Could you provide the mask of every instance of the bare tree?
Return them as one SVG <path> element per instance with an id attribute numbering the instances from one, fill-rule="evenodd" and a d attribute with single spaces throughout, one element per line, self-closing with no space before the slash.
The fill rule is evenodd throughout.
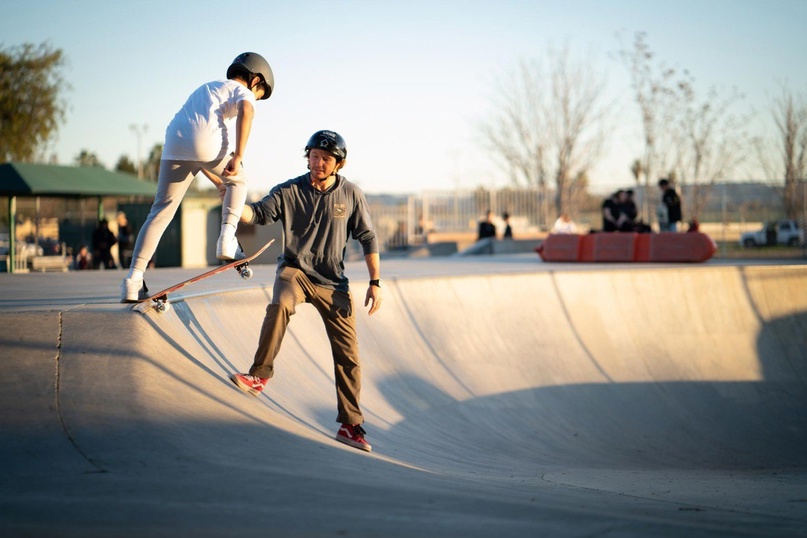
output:
<path id="1" fill-rule="evenodd" d="M 584 177 L 601 156 L 605 141 L 607 104 L 603 100 L 605 77 L 595 69 L 593 60 L 577 61 L 572 59 L 568 47 L 560 51 L 550 50 L 545 64 L 537 60 L 522 60 L 514 71 L 497 88 L 493 115 L 481 128 L 482 137 L 489 150 L 509 168 L 516 183 L 537 187 L 541 193 L 544 225 L 549 223 L 549 189 L 554 186 L 554 213 L 573 212 L 571 205 L 577 198 L 574 191 L 587 182 L 575 180 Z"/>
<path id="2" fill-rule="evenodd" d="M 743 98 L 735 89 L 727 94 L 712 88 L 701 101 L 698 96 L 694 79 L 688 71 L 671 68 L 657 61 L 646 40 L 646 34 L 639 32 L 634 35 L 633 49 L 619 52 L 630 72 L 636 101 L 641 111 L 645 147 L 642 159 L 634 162 L 631 170 L 638 183 L 640 175 L 644 176 L 646 194 L 643 198 L 643 216 L 647 218 L 650 193 L 657 192 L 650 184 L 665 172 L 669 179 L 676 178 L 686 192 L 685 209 L 692 217 L 698 218 L 707 204 L 712 188 L 717 181 L 728 177 L 747 156 L 751 141 L 747 133 L 748 117 L 733 113 L 734 105 Z"/>
<path id="3" fill-rule="evenodd" d="M 689 82 L 688 74 L 685 70 L 681 75 L 677 70 L 662 63 L 655 64 L 655 56 L 646 41 L 646 34 L 638 31 L 634 37 L 633 48 L 620 50 L 619 55 L 630 72 L 632 89 L 641 114 L 644 139 L 644 150 L 639 169 L 644 176 L 646 195 L 642 197 L 642 219 L 649 220 L 649 193 L 652 192 L 650 183 L 660 171 L 669 169 L 671 160 L 671 148 L 675 147 L 681 139 L 681 132 L 671 128 L 681 122 L 677 121 L 681 110 L 681 101 L 685 94 L 681 91 Z"/>
<path id="4" fill-rule="evenodd" d="M 768 178 L 784 179 L 783 200 L 787 217 L 795 219 L 804 211 L 805 201 L 804 197 L 806 188 L 803 184 L 807 178 L 807 99 L 804 94 L 794 94 L 783 86 L 781 94 L 773 103 L 771 109 L 778 136 L 776 142 L 764 141 L 758 147 L 758 158 Z"/>
<path id="5" fill-rule="evenodd" d="M 481 130 L 483 138 L 489 150 L 509 168 L 513 183 L 539 188 L 542 204 L 542 219 L 545 225 L 548 218 L 547 213 L 548 189 L 546 165 L 546 155 L 548 143 L 545 129 L 546 121 L 544 117 L 545 111 L 543 104 L 545 92 L 543 81 L 537 74 L 541 69 L 536 63 L 522 60 L 506 82 L 499 85 L 494 101 L 495 115 L 482 126 Z"/>
<path id="6" fill-rule="evenodd" d="M 727 94 L 722 94 L 713 87 L 702 102 L 698 102 L 694 86 L 690 82 L 678 87 L 683 96 L 683 108 L 679 127 L 680 137 L 675 148 L 675 158 L 673 169 L 682 187 L 689 187 L 686 191 L 685 207 L 691 217 L 699 219 L 708 202 L 713 187 L 717 181 L 729 177 L 747 157 L 751 146 L 749 136 L 747 132 L 748 116 L 732 114 L 732 107 L 743 97 L 735 90 Z"/>

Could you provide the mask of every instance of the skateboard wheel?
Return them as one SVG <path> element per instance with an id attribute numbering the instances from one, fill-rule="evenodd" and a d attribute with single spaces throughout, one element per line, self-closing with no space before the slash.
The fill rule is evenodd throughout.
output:
<path id="1" fill-rule="evenodd" d="M 241 268 L 240 274 L 243 279 L 249 279 L 253 276 L 253 272 L 251 268 L 247 266 L 242 269 Z"/>
<path id="2" fill-rule="evenodd" d="M 162 314 L 170 310 L 170 305 L 168 302 L 164 301 L 159 301 L 156 306 L 155 308 L 158 313 Z"/>

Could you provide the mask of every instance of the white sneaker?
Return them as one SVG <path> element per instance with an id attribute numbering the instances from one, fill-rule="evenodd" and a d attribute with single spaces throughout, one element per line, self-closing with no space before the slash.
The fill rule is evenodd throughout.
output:
<path id="1" fill-rule="evenodd" d="M 235 236 L 227 236 L 221 235 L 217 241 L 216 254 L 217 259 L 222 260 L 232 260 L 236 259 L 236 254 L 239 249 L 238 246 L 238 242 Z"/>
<path id="2" fill-rule="evenodd" d="M 146 299 L 148 296 L 148 289 L 143 279 L 136 279 L 124 278 L 121 285 L 121 303 L 128 303 L 137 302 Z"/>

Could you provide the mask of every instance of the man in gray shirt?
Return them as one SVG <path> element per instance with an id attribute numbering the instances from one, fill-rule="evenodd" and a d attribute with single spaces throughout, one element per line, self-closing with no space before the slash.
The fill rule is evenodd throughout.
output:
<path id="1" fill-rule="evenodd" d="M 297 305 L 308 301 L 316 308 L 324 322 L 332 350 L 335 369 L 339 429 L 335 439 L 351 446 L 367 451 L 372 450 L 364 437 L 366 433 L 361 426 L 364 420 L 359 405 L 361 374 L 353 305 L 344 271 L 344 260 L 347 242 L 350 237 L 359 241 L 363 249 L 370 280 L 364 303 L 372 316 L 381 305 L 380 265 L 377 240 L 371 221 L 365 197 L 360 189 L 336 173 L 345 165 L 347 150 L 344 138 L 332 131 L 318 131 L 309 140 L 305 148 L 309 172 L 274 187 L 268 195 L 259 202 L 245 206 L 241 219 L 244 223 L 264 225 L 279 221 L 283 224 L 284 250 L 279 259 L 271 304 L 267 307 L 253 364 L 248 374 L 234 374 L 231 378 L 240 389 L 257 396 L 274 373 L 273 362 L 279 351 L 289 321 Z"/>

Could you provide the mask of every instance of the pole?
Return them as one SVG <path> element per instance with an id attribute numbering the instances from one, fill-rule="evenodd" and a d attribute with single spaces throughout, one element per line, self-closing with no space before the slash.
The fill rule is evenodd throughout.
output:
<path id="1" fill-rule="evenodd" d="M 727 210 L 727 183 L 724 182 L 722 188 L 721 204 L 722 230 L 721 253 L 725 257 L 727 253 L 727 242 L 726 238 L 727 234 L 728 219 Z"/>
<path id="2" fill-rule="evenodd" d="M 807 179 L 802 179 L 803 192 L 802 193 L 803 206 L 802 221 L 801 225 L 802 229 L 803 240 L 803 248 L 804 256 L 807 257 Z"/>
<path id="3" fill-rule="evenodd" d="M 146 132 L 148 128 L 147 124 L 140 125 L 136 124 L 130 124 L 130 130 L 135 134 L 137 142 L 137 155 L 136 157 L 137 161 L 138 179 L 143 179 L 143 167 L 141 155 L 141 149 L 142 137 Z"/>
<path id="4" fill-rule="evenodd" d="M 9 254 L 7 272 L 11 273 L 15 273 L 16 257 L 16 197 L 10 196 L 8 200 L 9 224 Z"/>

